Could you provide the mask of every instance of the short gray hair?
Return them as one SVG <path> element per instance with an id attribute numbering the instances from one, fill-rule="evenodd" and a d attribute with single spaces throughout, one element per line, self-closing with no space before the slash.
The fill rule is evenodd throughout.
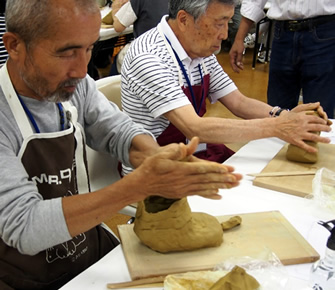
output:
<path id="1" fill-rule="evenodd" d="M 174 19 L 176 19 L 178 12 L 178 11 L 183 10 L 185 11 L 194 17 L 194 19 L 198 19 L 201 15 L 205 13 L 207 9 L 210 4 L 216 2 L 228 5 L 236 6 L 239 2 L 239 0 L 169 0 L 169 18 Z"/>
<path id="2" fill-rule="evenodd" d="M 52 8 L 58 2 L 51 0 L 8 0 L 6 4 L 6 11 L 5 15 L 6 21 L 6 31 L 18 34 L 23 40 L 28 47 L 34 44 L 37 40 L 50 37 L 50 33 L 57 25 Z M 97 13 L 99 10 L 96 0 L 66 0 L 69 1 L 73 1 L 76 7 L 83 11 L 90 13 Z"/>

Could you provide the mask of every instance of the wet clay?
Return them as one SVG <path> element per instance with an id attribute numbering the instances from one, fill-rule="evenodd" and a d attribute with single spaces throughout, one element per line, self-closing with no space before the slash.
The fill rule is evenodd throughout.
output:
<path id="1" fill-rule="evenodd" d="M 318 152 L 314 153 L 312 153 L 308 152 L 297 146 L 289 143 L 286 154 L 286 158 L 291 161 L 299 162 L 304 163 L 310 163 L 312 164 L 317 162 L 318 160 Z M 318 145 L 316 142 L 308 141 L 303 141 L 307 144 L 313 147 L 318 149 Z"/>
<path id="2" fill-rule="evenodd" d="M 240 225 L 242 220 L 240 216 L 235 216 L 231 218 L 227 221 L 221 223 L 221 224 L 223 230 L 227 230 L 239 225 Z"/>
<path id="3" fill-rule="evenodd" d="M 236 266 L 229 272 L 229 273 L 217 281 L 209 290 L 254 290 L 259 289 L 260 285 L 256 279 L 247 273 L 246 272 L 243 268 Z"/>
<path id="4" fill-rule="evenodd" d="M 143 244 L 156 251 L 163 253 L 178 251 L 182 251 L 193 250 L 202 248 L 219 246 L 223 241 L 223 228 L 219 221 L 214 217 L 205 213 L 199 213 L 191 212 L 189 205 L 186 198 L 176 200 L 159 197 L 150 197 L 145 200 L 138 203 L 134 225 L 134 231 Z M 225 224 L 225 228 L 230 228 L 240 223 L 232 222 Z"/>
<path id="5" fill-rule="evenodd" d="M 295 145 L 289 143 L 286 154 L 286 158 L 291 161 L 299 162 L 304 163 L 316 163 L 318 160 L 318 152 L 314 153 L 310 153 L 299 147 Z M 316 142 L 308 141 L 303 141 L 307 144 L 313 147 L 318 149 L 318 145 Z M 317 112 L 315 111 L 313 112 L 306 112 L 312 114 L 319 116 Z M 312 132 L 319 135 L 320 135 L 320 132 Z"/>

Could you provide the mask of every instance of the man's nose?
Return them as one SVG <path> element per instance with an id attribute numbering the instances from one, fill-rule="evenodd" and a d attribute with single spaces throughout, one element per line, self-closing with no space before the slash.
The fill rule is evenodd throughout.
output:
<path id="1" fill-rule="evenodd" d="M 76 79 L 81 79 L 85 77 L 87 73 L 87 67 L 91 57 L 91 54 L 85 53 L 84 52 L 79 54 L 78 54 L 76 58 L 72 61 L 69 77 Z"/>
<path id="2" fill-rule="evenodd" d="M 220 32 L 219 37 L 220 40 L 226 40 L 228 37 L 228 27 L 224 27 Z"/>

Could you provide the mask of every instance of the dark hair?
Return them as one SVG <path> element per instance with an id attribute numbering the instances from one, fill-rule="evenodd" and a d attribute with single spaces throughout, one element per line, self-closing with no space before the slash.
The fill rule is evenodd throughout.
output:
<path id="1" fill-rule="evenodd" d="M 6 0 L 0 0 L 0 15 L 4 15 L 5 11 L 6 4 Z"/>
<path id="2" fill-rule="evenodd" d="M 201 15 L 205 13 L 209 5 L 214 2 L 222 3 L 223 4 L 236 6 L 239 2 L 238 0 L 169 0 L 169 18 L 174 19 L 176 18 L 179 11 L 182 10 L 186 11 L 188 13 L 194 17 L 194 19 L 198 19 Z"/>

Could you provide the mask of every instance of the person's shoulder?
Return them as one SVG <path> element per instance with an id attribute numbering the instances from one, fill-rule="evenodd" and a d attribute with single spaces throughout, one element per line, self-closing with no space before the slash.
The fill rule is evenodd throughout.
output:
<path id="1" fill-rule="evenodd" d="M 211 65 L 210 66 L 219 64 L 219 63 L 215 55 L 213 54 L 209 56 L 203 58 L 203 62 L 207 65 Z"/>
<path id="2" fill-rule="evenodd" d="M 153 52 L 152 51 L 156 50 L 161 47 L 164 46 L 164 41 L 161 36 L 158 32 L 157 27 L 155 27 L 142 34 L 134 40 L 132 45 L 132 49 L 136 49 L 138 51 L 143 51 L 141 52 L 149 51 Z"/>
<path id="3" fill-rule="evenodd" d="M 157 41 L 160 37 L 157 27 L 153 27 L 136 38 L 135 41 L 137 41 L 141 42 L 146 41 L 150 43 Z"/>

